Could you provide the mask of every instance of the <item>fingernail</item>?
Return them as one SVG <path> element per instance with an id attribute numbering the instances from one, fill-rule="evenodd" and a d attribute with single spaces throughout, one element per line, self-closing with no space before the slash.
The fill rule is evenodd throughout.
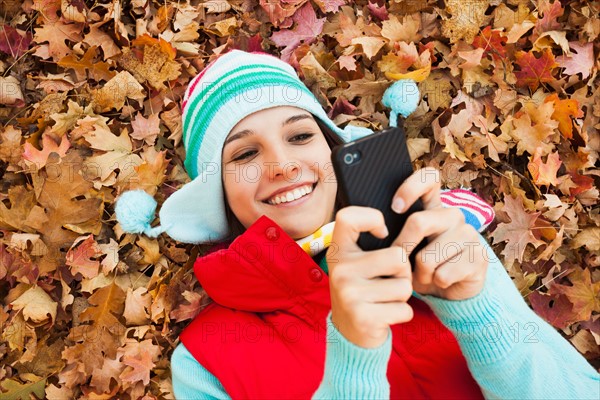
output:
<path id="1" fill-rule="evenodd" d="M 394 199 L 392 205 L 392 210 L 397 213 L 402 213 L 402 212 L 404 208 L 405 204 L 402 198 L 401 198 L 398 197 Z"/>

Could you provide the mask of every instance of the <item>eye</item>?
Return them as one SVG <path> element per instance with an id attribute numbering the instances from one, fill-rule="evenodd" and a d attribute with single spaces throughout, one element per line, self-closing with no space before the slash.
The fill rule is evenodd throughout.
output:
<path id="1" fill-rule="evenodd" d="M 303 141 L 307 140 L 313 136 L 315 135 L 311 133 L 304 133 L 302 134 L 297 135 L 292 138 L 292 141 Z M 298 138 L 301 138 L 297 140 L 294 140 Z"/>
<path id="2" fill-rule="evenodd" d="M 257 151 L 252 150 L 254 151 L 248 151 L 233 159 L 233 161 L 238 161 L 243 160 L 249 157 L 254 153 Z"/>

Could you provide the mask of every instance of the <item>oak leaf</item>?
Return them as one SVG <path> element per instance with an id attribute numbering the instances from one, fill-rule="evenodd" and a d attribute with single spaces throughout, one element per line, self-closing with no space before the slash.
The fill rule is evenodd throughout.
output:
<path id="1" fill-rule="evenodd" d="M 65 135 L 63 136 L 59 145 L 47 135 L 42 135 L 42 150 L 38 150 L 28 142 L 24 143 L 22 157 L 28 167 L 34 167 L 37 171 L 45 166 L 51 153 L 55 153 L 61 158 L 65 156 L 70 147 L 70 143 Z"/>
<path id="2" fill-rule="evenodd" d="M 532 230 L 541 212 L 529 213 L 524 209 L 522 201 L 518 198 L 514 198 L 505 194 L 504 199 L 505 203 L 503 209 L 510 219 L 510 223 L 500 223 L 497 227 L 491 234 L 495 244 L 506 241 L 506 245 L 501 254 L 505 256 L 506 260 L 510 262 L 514 260 L 523 261 L 523 255 L 528 244 L 532 244 L 536 248 L 545 243 L 538 239 L 533 235 Z"/>
<path id="3" fill-rule="evenodd" d="M 87 236 L 78 238 L 69 249 L 66 256 L 66 265 L 70 266 L 73 274 L 81 273 L 82 276 L 89 279 L 93 278 L 98 275 L 100 263 L 98 260 L 92 260 L 92 258 L 96 258 L 103 254 L 102 253 L 92 234 Z"/>
<path id="4" fill-rule="evenodd" d="M 87 74 L 89 73 L 89 77 L 97 81 L 103 80 L 107 81 L 114 77 L 116 73 L 109 70 L 109 66 L 108 63 L 95 61 L 97 46 L 91 46 L 85 53 L 83 57 L 80 59 L 74 54 L 70 54 L 60 59 L 58 65 L 65 68 L 74 70 L 78 81 L 86 79 Z"/>
<path id="5" fill-rule="evenodd" d="M 122 371 L 124 370 L 125 366 L 121 361 L 115 359 L 105 358 L 104 357 L 102 367 L 94 369 L 93 374 L 92 372 L 91 386 L 97 389 L 101 393 L 106 393 L 110 392 L 111 379 L 114 379 L 117 383 L 117 378 Z"/>
<path id="6" fill-rule="evenodd" d="M 570 42 L 569 47 L 574 51 L 569 55 L 559 56 L 556 60 L 560 67 L 564 68 L 564 74 L 573 75 L 580 73 L 582 74 L 582 79 L 585 79 L 589 77 L 594 66 L 594 56 L 593 43 L 587 43 L 582 45 L 577 42 Z"/>

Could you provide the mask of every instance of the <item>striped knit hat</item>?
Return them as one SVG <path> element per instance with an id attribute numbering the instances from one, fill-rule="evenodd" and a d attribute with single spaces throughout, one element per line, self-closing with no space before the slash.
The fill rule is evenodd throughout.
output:
<path id="1" fill-rule="evenodd" d="M 183 142 L 186 152 L 185 167 L 192 180 L 170 196 L 164 203 L 159 214 L 162 226 L 151 227 L 156 207 L 155 199 L 140 190 L 125 192 L 119 198 L 115 208 L 117 219 L 126 233 L 142 233 L 154 238 L 164 231 L 175 240 L 186 243 L 216 242 L 225 238 L 229 232 L 225 211 L 225 199 L 222 185 L 221 168 L 221 155 L 225 139 L 234 126 L 245 117 L 258 111 L 278 106 L 293 106 L 306 110 L 322 122 L 346 142 L 354 140 L 372 133 L 370 129 L 349 125 L 340 130 L 329 118 L 316 98 L 303 83 L 290 65 L 273 56 L 263 53 L 251 53 L 238 50 L 232 50 L 218 57 L 190 82 L 185 94 L 182 106 L 183 130 Z M 420 98 L 416 83 L 410 80 L 400 80 L 389 87 L 384 95 L 381 103 L 392 108 L 389 125 L 396 126 L 396 118 L 399 113 L 406 117 L 415 109 Z"/>

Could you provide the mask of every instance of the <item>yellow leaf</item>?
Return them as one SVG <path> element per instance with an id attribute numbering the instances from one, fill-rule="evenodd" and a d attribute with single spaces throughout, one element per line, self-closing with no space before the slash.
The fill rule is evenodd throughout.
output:
<path id="1" fill-rule="evenodd" d="M 429 65 L 414 71 L 408 72 L 403 74 L 399 73 L 398 74 L 386 72 L 385 74 L 388 79 L 398 80 L 403 79 L 411 79 L 417 82 L 421 82 L 425 80 L 429 75 L 431 70 L 431 66 Z"/>

